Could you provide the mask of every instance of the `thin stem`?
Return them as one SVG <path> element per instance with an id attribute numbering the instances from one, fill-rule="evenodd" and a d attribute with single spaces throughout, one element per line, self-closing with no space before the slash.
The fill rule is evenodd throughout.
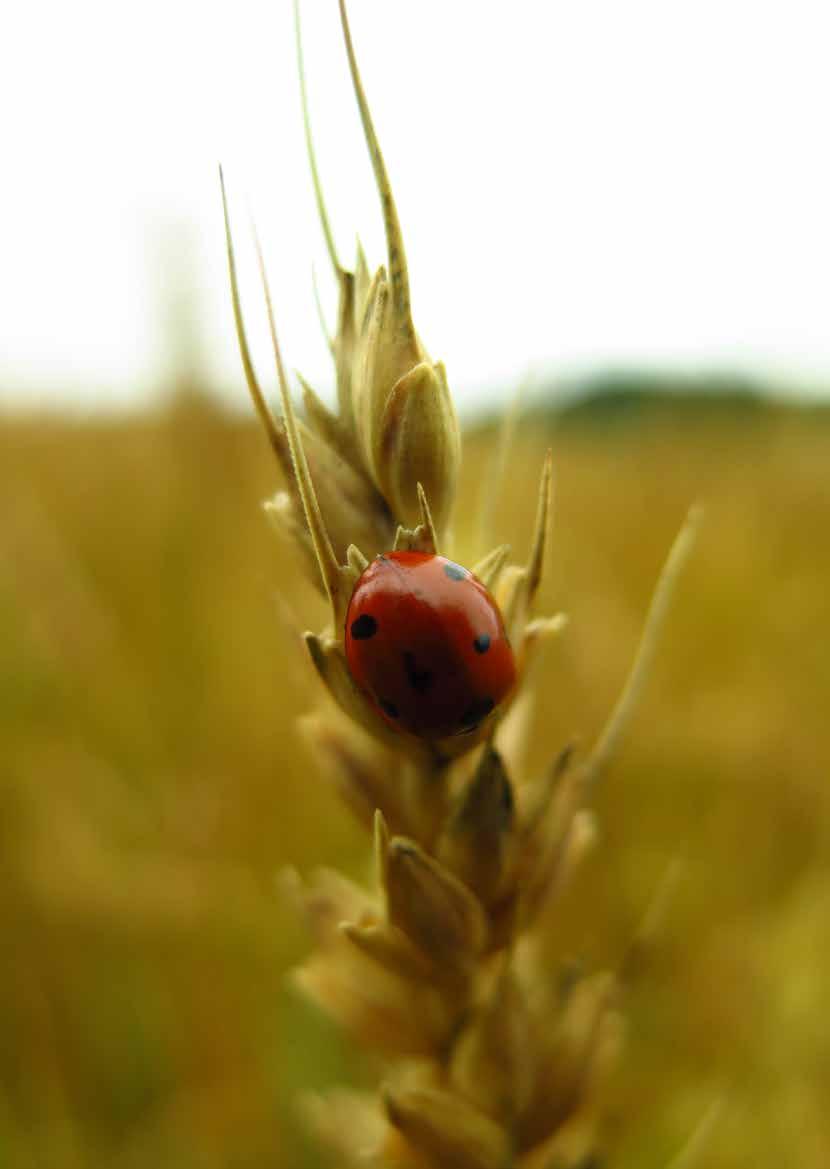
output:
<path id="1" fill-rule="evenodd" d="M 256 376 L 248 343 L 242 315 L 234 248 L 232 239 L 223 170 L 220 165 L 219 172 L 222 199 L 233 310 L 238 343 L 248 389 L 257 413 L 273 449 L 279 458 L 280 446 L 280 435 L 276 421 L 266 401 Z"/>
<path id="2" fill-rule="evenodd" d="M 312 282 L 314 299 L 319 323 L 327 344 L 330 354 L 335 355 L 335 346 L 333 338 L 328 326 L 322 304 L 315 266 L 312 265 Z"/>
<path id="3" fill-rule="evenodd" d="M 294 411 L 277 336 L 270 290 L 260 242 L 255 229 L 252 224 L 254 240 L 266 304 L 270 332 L 278 379 L 287 438 L 297 483 L 310 533 L 326 591 L 331 602 L 334 607 L 340 590 L 340 570 L 322 516 L 307 461 Z"/>
<path id="4" fill-rule="evenodd" d="M 586 786 L 592 786 L 601 776 L 615 752 L 640 698 L 654 655 L 659 637 L 674 589 L 693 546 L 702 514 L 702 508 L 696 504 L 690 510 L 669 552 L 653 594 L 636 654 L 621 694 L 586 763 L 583 777 Z"/>
<path id="5" fill-rule="evenodd" d="M 527 568 L 527 599 L 532 601 L 541 580 L 545 547 L 547 542 L 549 521 L 551 511 L 553 484 L 552 452 L 547 450 L 541 478 L 533 542 Z"/>
<path id="6" fill-rule="evenodd" d="M 497 448 L 494 455 L 490 460 L 490 472 L 483 476 L 478 504 L 478 514 L 476 548 L 487 547 L 493 540 L 494 515 L 499 495 L 503 489 L 510 455 L 514 444 L 522 403 L 531 380 L 529 374 L 519 381 L 509 405 L 503 416 L 499 429 Z"/>
<path id="7" fill-rule="evenodd" d="M 299 0 L 294 0 L 294 11 L 297 65 L 300 87 L 303 122 L 306 145 L 319 220 L 325 239 L 327 249 L 336 277 L 342 270 L 337 253 L 323 194 L 312 136 L 308 103 L 301 30 L 300 9 Z"/>
<path id="8" fill-rule="evenodd" d="M 699 1163 L 709 1141 L 713 1129 L 718 1119 L 723 1106 L 723 1097 L 718 1097 L 710 1105 L 699 1121 L 686 1143 L 668 1165 L 666 1169 L 692 1169 Z"/>
<path id="9" fill-rule="evenodd" d="M 399 218 L 383 156 L 381 151 L 357 64 L 344 0 L 339 0 L 342 27 L 352 80 L 383 211 L 388 257 L 389 274 L 392 291 L 392 301 L 399 325 L 414 336 L 414 328 L 411 318 L 408 270 Z"/>

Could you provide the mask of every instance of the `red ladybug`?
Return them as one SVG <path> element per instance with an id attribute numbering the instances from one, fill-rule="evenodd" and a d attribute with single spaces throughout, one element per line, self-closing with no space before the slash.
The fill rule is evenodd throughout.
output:
<path id="1" fill-rule="evenodd" d="M 473 732 L 509 693 L 516 679 L 514 658 L 497 605 L 487 589 L 467 569 L 439 555 L 398 550 L 377 556 L 359 578 L 350 601 L 345 624 L 345 652 L 352 677 L 389 725 L 429 740 Z"/>

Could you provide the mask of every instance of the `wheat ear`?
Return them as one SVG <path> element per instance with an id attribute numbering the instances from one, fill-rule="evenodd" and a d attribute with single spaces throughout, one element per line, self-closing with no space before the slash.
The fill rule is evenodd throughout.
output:
<path id="1" fill-rule="evenodd" d="M 413 324 L 408 271 L 397 209 L 357 64 L 344 1 L 338 3 L 348 62 L 381 204 L 387 244 L 386 262 L 371 278 L 360 248 L 353 271 L 341 264 L 322 192 L 309 123 L 298 4 L 295 9 L 303 110 L 315 199 L 341 298 L 332 344 L 339 408 L 331 412 L 304 381 L 305 422 L 297 418 L 277 337 L 264 265 L 260 259 L 283 417 L 272 416 L 253 367 L 243 324 L 227 201 L 223 193 L 232 297 L 243 365 L 253 402 L 289 484 L 267 507 L 329 600 L 329 623 L 321 632 L 305 634 L 307 651 L 331 702 L 308 714 L 301 724 L 321 772 L 330 778 L 373 839 L 375 887 L 366 889 L 324 868 L 306 884 L 294 873 L 283 882 L 312 926 L 315 950 L 294 976 L 297 986 L 352 1033 L 356 1042 L 383 1055 L 387 1073 L 375 1094 L 337 1093 L 307 1102 L 307 1115 L 344 1164 L 417 1169 L 575 1169 L 596 1163 L 602 1086 L 619 1053 L 623 1035 L 621 992 L 635 952 L 653 926 L 653 914 L 618 969 L 557 978 L 541 960 L 540 933 L 549 929 L 557 898 L 595 839 L 590 793 L 610 762 L 639 697 L 677 574 L 690 548 L 699 513 L 692 512 L 665 564 L 627 684 L 592 752 L 581 763 L 568 747 L 552 745 L 550 766 L 541 774 L 526 774 L 518 760 L 528 728 L 531 660 L 539 645 L 562 630 L 562 616 L 544 618 L 534 613 L 549 538 L 553 476 L 550 454 L 542 466 L 534 534 L 522 562 L 510 565 L 507 545 L 482 551 L 475 570 L 499 602 L 518 662 L 519 682 L 513 703 L 469 736 L 431 743 L 394 732 L 350 677 L 343 646 L 343 622 L 351 591 L 370 558 L 393 547 L 446 552 L 460 459 L 460 435 L 442 364 L 431 361 Z M 503 442 L 499 464 L 507 463 L 510 442 Z"/>

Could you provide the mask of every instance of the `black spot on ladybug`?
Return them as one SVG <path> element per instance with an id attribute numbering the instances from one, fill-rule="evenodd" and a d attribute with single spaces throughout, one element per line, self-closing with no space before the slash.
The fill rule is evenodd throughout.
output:
<path id="1" fill-rule="evenodd" d="M 449 561 L 443 565 L 443 570 L 447 577 L 455 581 L 466 580 L 469 574 L 463 567 L 453 562 Z"/>
<path id="2" fill-rule="evenodd" d="M 351 623 L 351 633 L 352 637 L 358 640 L 364 640 L 369 639 L 376 634 L 378 627 L 377 621 L 370 614 L 363 614 Z"/>
<path id="3" fill-rule="evenodd" d="M 495 704 L 492 698 L 486 697 L 475 702 L 465 711 L 460 720 L 460 726 L 463 731 L 469 731 L 474 730 L 487 715 L 489 715 L 494 708 Z"/>
<path id="4" fill-rule="evenodd" d="M 380 699 L 379 704 L 384 713 L 389 717 L 395 719 L 399 718 L 399 712 L 397 707 L 392 703 L 386 700 Z"/>
<path id="5" fill-rule="evenodd" d="M 433 682 L 433 675 L 431 671 L 419 669 L 414 654 L 408 651 L 403 654 L 404 667 L 409 685 L 414 690 L 418 693 L 423 693 L 430 688 Z"/>
<path id="6" fill-rule="evenodd" d="M 487 652 L 490 647 L 491 641 L 489 634 L 485 633 L 481 633 L 473 640 L 473 647 L 478 654 L 483 654 Z"/>

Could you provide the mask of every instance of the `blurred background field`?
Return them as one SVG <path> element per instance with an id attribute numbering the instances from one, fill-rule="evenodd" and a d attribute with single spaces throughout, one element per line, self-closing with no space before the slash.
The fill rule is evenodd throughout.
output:
<path id="1" fill-rule="evenodd" d="M 497 410 L 525 369 L 572 377 L 585 397 L 529 402 L 489 535 L 522 555 L 529 539 L 541 458 L 551 444 L 556 464 L 556 527 L 540 611 L 567 611 L 571 623 L 538 668 L 531 774 L 573 739 L 588 747 L 620 691 L 663 558 L 691 501 L 707 508 L 697 548 L 676 595 L 644 701 L 597 801 L 601 843 L 561 907 L 551 952 L 590 968 L 619 962 L 669 864 L 682 862 L 670 909 L 626 1000 L 630 1031 L 605 1130 L 610 1169 L 688 1169 L 671 1158 L 713 1103 L 722 1102 L 703 1168 L 824 1169 L 830 1164 L 830 406 L 830 338 L 826 308 L 830 174 L 825 155 L 830 10 L 807 0 L 786 5 L 515 4 L 509 13 L 471 0 L 384 6 L 349 0 L 354 39 L 405 232 L 417 327 L 446 368 L 468 427 L 454 555 L 470 563 L 482 552 L 476 501 L 493 468 Z M 253 351 L 263 371 L 272 361 L 245 219 L 249 204 L 260 227 L 286 359 L 324 393 L 331 388 L 330 355 L 314 309 L 312 265 L 330 325 L 338 296 L 307 177 L 290 0 L 220 7 L 146 0 L 139 10 L 79 0 L 71 6 L 17 5 L 0 79 L 4 108 L 4 212 L 0 224 L 0 1169 L 311 1169 L 326 1162 L 304 1134 L 296 1097 L 338 1083 L 376 1083 L 378 1070 L 292 992 L 287 975 L 309 943 L 276 887 L 279 871 L 327 864 L 366 879 L 368 841 L 314 768 L 296 720 L 321 699 L 298 635 L 323 621 L 322 601 L 267 525 L 259 503 L 279 486 L 264 438 L 246 413 L 229 297 L 216 163 L 224 161 Z M 340 258 L 350 264 L 358 232 L 374 268 L 386 248 L 333 1 L 303 6 L 310 112 Z M 735 371 L 727 378 L 588 378 L 591 371 L 651 367 Z M 743 378 L 760 378 L 778 394 L 757 396 Z"/>
<path id="2" fill-rule="evenodd" d="M 0 1014 L 0 1166 L 11 1168 L 301 1169 L 322 1164 L 296 1116 L 296 1093 L 375 1076 L 337 1032 L 295 997 L 285 979 L 307 942 L 275 887 L 279 869 L 331 864 L 364 878 L 368 842 L 314 768 L 294 724 L 320 698 L 297 633 L 321 623 L 322 603 L 266 523 L 258 504 L 279 485 L 266 444 L 252 423 L 195 394 L 182 393 L 156 410 L 114 419 L 8 415 L 0 421 Z M 563 905 L 558 947 L 589 966 L 618 961 L 672 857 L 683 858 L 681 878 L 654 949 L 628 994 L 629 1042 L 610 1103 L 607 1143 L 620 1169 L 663 1168 L 715 1098 L 724 1102 L 703 1166 L 820 1169 L 830 1164 L 830 864 L 830 606 L 830 412 L 741 396 L 644 398 L 620 392 L 556 413 L 540 408 L 522 424 L 491 534 L 522 552 L 529 537 L 540 460 L 549 443 L 556 463 L 556 527 L 541 611 L 566 610 L 571 623 L 540 668 L 531 767 L 540 769 L 570 737 L 589 745 L 621 686 L 659 566 L 690 502 L 701 498 L 707 510 L 699 544 L 677 593 L 645 699 L 598 801 L 602 842 Z M 456 555 L 474 559 L 477 489 L 490 473 L 495 428 L 483 424 L 467 433 Z"/>

